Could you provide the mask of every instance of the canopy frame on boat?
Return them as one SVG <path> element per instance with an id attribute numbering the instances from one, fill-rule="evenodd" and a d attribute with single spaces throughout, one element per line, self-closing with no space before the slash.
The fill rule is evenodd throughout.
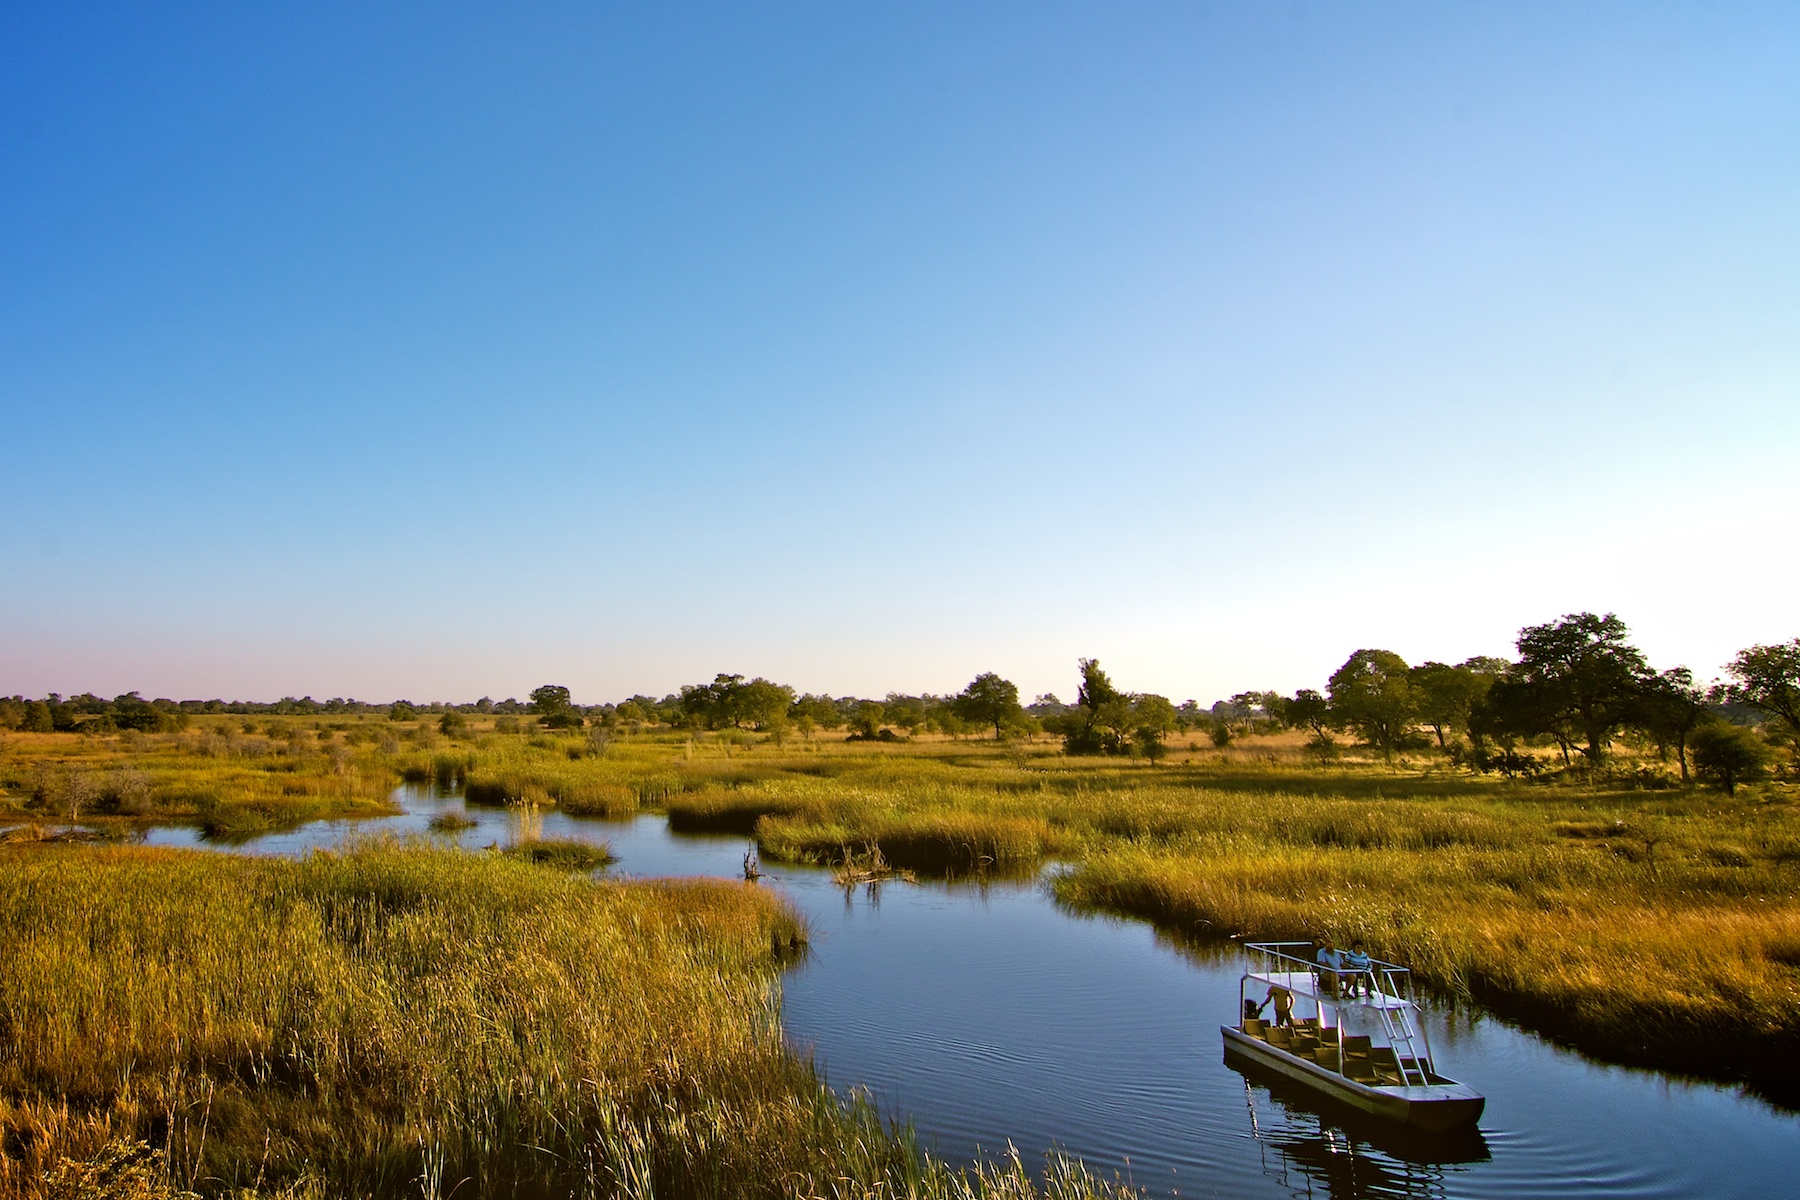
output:
<path id="1" fill-rule="evenodd" d="M 1333 969 L 1308 958 L 1314 946 L 1309 942 L 1245 942 L 1252 966 L 1240 981 L 1240 1011 L 1251 984 L 1284 988 L 1294 996 L 1314 1003 L 1322 1026 L 1342 1030 L 1345 1009 L 1374 1012 L 1394 1052 L 1403 1085 L 1428 1085 L 1436 1075 L 1428 1032 L 1414 1017 L 1418 1009 L 1412 997 L 1411 972 L 1407 967 L 1371 958 L 1368 967 Z"/>

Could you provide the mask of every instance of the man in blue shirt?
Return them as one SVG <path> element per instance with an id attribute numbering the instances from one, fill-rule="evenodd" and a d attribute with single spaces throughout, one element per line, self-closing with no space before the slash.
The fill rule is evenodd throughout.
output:
<path id="1" fill-rule="evenodd" d="M 1328 995 L 1338 995 L 1339 973 L 1345 966 L 1342 953 L 1335 948 L 1330 937 L 1323 937 L 1321 941 L 1315 960 L 1319 967 L 1319 977 L 1322 990 Z"/>

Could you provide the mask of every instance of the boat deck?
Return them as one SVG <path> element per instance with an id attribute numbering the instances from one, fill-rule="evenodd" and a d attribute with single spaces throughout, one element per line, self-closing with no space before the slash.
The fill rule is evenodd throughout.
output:
<path id="1" fill-rule="evenodd" d="M 1309 1053 L 1279 1045 L 1259 1035 L 1264 1031 L 1222 1026 L 1228 1060 L 1233 1053 L 1240 1053 L 1300 1084 L 1366 1112 L 1432 1132 L 1443 1132 L 1476 1122 L 1484 1109 L 1485 1099 L 1471 1088 L 1426 1070 L 1427 1083 L 1400 1083 L 1397 1069 L 1379 1070 L 1372 1075 L 1358 1068 L 1354 1074 L 1340 1073 L 1334 1058 L 1336 1047 L 1321 1060 L 1317 1050 Z M 1348 1058 L 1354 1064 L 1357 1056 L 1351 1054 Z"/>
<path id="2" fill-rule="evenodd" d="M 1356 1082 L 1371 1086 L 1402 1086 L 1435 1081 L 1427 1065 L 1409 1057 L 1401 1059 L 1391 1046 L 1372 1045 L 1369 1037 L 1343 1036 L 1339 1029 L 1320 1025 L 1316 1019 L 1302 1019 L 1289 1026 L 1280 1026 L 1252 1018 L 1243 1022 L 1237 1032 Z"/>

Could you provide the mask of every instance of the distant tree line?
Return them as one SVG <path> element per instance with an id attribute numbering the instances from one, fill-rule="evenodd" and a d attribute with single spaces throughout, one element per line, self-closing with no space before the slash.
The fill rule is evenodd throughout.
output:
<path id="1" fill-rule="evenodd" d="M 17 695 L 0 698 L 0 729 L 40 732 L 82 731 L 100 733 L 131 729 L 153 732 L 178 729 L 194 715 L 314 715 L 327 714 L 384 715 L 400 721 L 449 713 L 522 715 L 535 711 L 531 703 L 510 699 L 497 702 L 485 697 L 473 703 L 430 702 L 417 704 L 404 700 L 376 704 L 338 697 L 327 701 L 289 697 L 273 702 L 156 699 L 146 700 L 134 691 L 109 700 L 87 693 L 66 697 L 54 692 L 39 700 Z"/>
<path id="2" fill-rule="evenodd" d="M 1637 737 L 1676 762 L 1684 782 L 1696 771 L 1728 788 L 1767 770 L 1779 745 L 1800 753 L 1800 638 L 1786 644 L 1753 646 L 1738 653 L 1727 668 L 1727 679 L 1702 687 L 1686 666 L 1655 672 L 1628 639 L 1628 627 L 1614 614 L 1579 613 L 1520 630 L 1516 660 L 1480 657 L 1453 666 L 1432 661 L 1412 667 L 1391 650 L 1359 649 L 1330 677 L 1323 693 L 1305 688 L 1288 697 L 1272 692 L 1234 697 L 1234 707 L 1271 723 L 1310 732 L 1309 747 L 1323 759 L 1338 752 L 1333 733 L 1350 733 L 1383 756 L 1433 746 L 1476 772 L 1498 771 L 1511 776 L 1535 773 L 1543 763 L 1525 747 L 1554 747 L 1564 767 L 1602 767 L 1620 736 Z"/>
<path id="3" fill-rule="evenodd" d="M 1244 735 L 1291 728 L 1306 733 L 1308 750 L 1325 762 L 1343 750 L 1336 735 L 1351 735 L 1383 757 L 1432 748 L 1472 771 L 1529 776 L 1545 766 L 1530 748 L 1553 748 L 1565 768 L 1600 768 L 1621 736 L 1636 738 L 1676 763 L 1684 782 L 1696 773 L 1729 789 L 1768 770 L 1779 747 L 1800 760 L 1800 641 L 1746 648 L 1727 667 L 1727 679 L 1702 686 L 1685 666 L 1654 672 L 1617 616 L 1579 613 L 1519 631 L 1516 659 L 1477 657 L 1455 665 L 1432 661 L 1413 666 L 1389 649 L 1358 649 L 1329 677 L 1323 690 L 1243 692 L 1209 706 L 1118 689 L 1096 659 L 1081 658 L 1075 703 L 1045 693 L 1026 706 L 1016 685 L 993 672 L 981 673 L 956 695 L 888 693 L 882 700 L 804 693 L 764 678 L 723 673 L 658 699 L 641 694 L 616 704 L 577 706 L 567 686 L 543 684 L 527 698 L 455 704 L 285 698 L 273 703 L 145 699 L 134 692 L 106 700 L 92 695 L 0 698 L 0 728 L 34 731 L 171 731 L 198 714 L 376 714 L 395 720 L 435 719 L 445 734 L 460 733 L 469 714 L 534 715 L 542 727 L 629 732 L 645 728 L 754 732 L 775 738 L 844 729 L 851 740 L 898 741 L 924 732 L 1003 739 L 1047 733 L 1059 736 L 1071 755 L 1138 755 L 1157 762 L 1174 732 L 1201 730 L 1219 748 Z"/>

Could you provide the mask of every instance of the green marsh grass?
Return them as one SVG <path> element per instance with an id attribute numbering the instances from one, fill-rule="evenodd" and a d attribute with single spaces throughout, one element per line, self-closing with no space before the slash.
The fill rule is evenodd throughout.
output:
<path id="1" fill-rule="evenodd" d="M 872 858 L 925 875 L 1015 874 L 1061 859 L 1057 890 L 1068 904 L 1146 918 L 1186 938 L 1362 936 L 1376 953 L 1413 964 L 1424 982 L 1609 1058 L 1742 1079 L 1792 1095 L 1800 1075 L 1800 810 L 1792 784 L 1756 784 L 1734 797 L 1676 785 L 1656 763 L 1626 756 L 1618 778 L 1509 780 L 1456 773 L 1440 757 L 1390 765 L 1349 760 L 1309 765 L 1294 737 L 1237 739 L 1227 751 L 1197 750 L 1155 767 L 1134 759 L 1068 759 L 1051 744 L 919 739 L 902 745 L 793 740 L 781 746 L 682 733 L 616 737 L 600 752 L 578 735 L 511 736 L 479 730 L 431 750 L 379 750 L 384 724 L 330 739 L 290 731 L 280 740 L 216 729 L 140 741 L 135 752 L 67 734 L 12 740 L 0 765 L 1 803 L 29 822 L 54 821 L 54 795 L 68 771 L 142 772 L 153 807 L 228 835 L 354 803 L 379 812 L 376 795 L 409 763 L 436 779 L 445 760 L 463 774 L 469 799 L 613 818 L 661 808 L 675 831 L 753 834 L 765 859 L 835 864 Z M 143 787 L 114 788 L 142 803 Z"/>
<path id="2" fill-rule="evenodd" d="M 1371 763 L 1310 767 L 1296 756 L 1259 756 L 1250 738 L 1235 753 L 1158 767 L 1135 761 L 1067 759 L 1046 746 L 1001 748 L 963 742 L 762 751 L 760 779 L 676 793 L 665 802 L 673 827 L 754 832 L 764 857 L 836 864 L 878 848 L 886 862 L 924 872 L 959 874 L 972 862 L 1027 864 L 1062 858 L 1054 888 L 1068 905 L 1145 918 L 1188 939 L 1364 938 L 1374 953 L 1413 965 L 1424 983 L 1447 997 L 1472 999 L 1528 1026 L 1609 1059 L 1751 1082 L 1762 1092 L 1796 1103 L 1800 1095 L 1800 803 L 1791 785 L 1769 784 L 1734 798 L 1655 777 L 1652 764 L 1627 762 L 1619 777 L 1529 782 L 1470 777 L 1433 762 L 1395 769 Z M 738 749 L 729 764 L 738 773 L 757 763 Z"/>
<path id="3" fill-rule="evenodd" d="M 113 823 L 188 822 L 221 836 L 262 832 L 322 817 L 375 816 L 393 812 L 389 797 L 400 773 L 396 763 L 374 746 L 352 744 L 328 731 L 322 738 L 298 726 L 281 738 L 243 734 L 236 723 L 215 721 L 175 734 L 8 734 L 0 767 L 0 817 L 12 815 L 32 820 Z"/>
<path id="4" fill-rule="evenodd" d="M 535 864 L 567 870 L 590 871 L 605 867 L 617 860 L 606 844 L 569 839 L 535 837 L 518 840 L 500 852 L 504 855 Z"/>
<path id="5" fill-rule="evenodd" d="M 782 1043 L 769 967 L 806 937 L 798 918 L 766 889 L 720 881 L 601 883 L 492 855 L 376 842 L 296 862 L 142 849 L 0 848 L 0 1029 L 0 1196 L 48 1200 L 51 1183 L 136 1163 L 147 1195 L 427 1196 L 944 1197 L 1100 1197 L 1120 1194 L 1062 1158 L 1036 1179 L 1015 1159 L 963 1174 L 926 1158 L 863 1099 L 839 1100 Z"/>

